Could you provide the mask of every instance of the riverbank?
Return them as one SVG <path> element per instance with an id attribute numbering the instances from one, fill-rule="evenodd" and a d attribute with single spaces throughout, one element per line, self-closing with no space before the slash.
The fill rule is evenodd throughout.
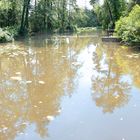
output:
<path id="1" fill-rule="evenodd" d="M 0 43 L 2 43 L 13 42 L 11 41 L 22 39 L 27 37 L 27 38 L 35 36 L 39 36 L 45 34 L 48 36 L 59 35 L 71 35 L 75 34 L 79 36 L 79 35 L 88 34 L 93 35 L 94 33 L 97 34 L 97 33 L 101 35 L 103 37 L 101 38 L 103 42 L 117 42 L 123 45 L 125 45 L 129 47 L 131 46 L 132 47 L 140 47 L 140 43 L 138 42 L 133 43 L 125 42 L 119 37 L 117 37 L 117 35 L 113 33 L 111 36 L 105 35 L 106 34 L 104 30 L 98 27 L 93 27 L 77 28 L 78 29 L 74 32 L 66 32 L 62 34 L 61 32 L 61 34 L 57 32 L 50 33 L 40 32 L 39 33 L 31 32 L 25 36 L 22 36 L 18 34 L 18 29 L 14 27 L 10 27 L 6 28 L 3 28 L 5 29 L 0 28 Z"/>
<path id="2" fill-rule="evenodd" d="M 58 32 L 60 31 L 48 32 L 50 33 L 46 32 L 48 33 L 44 32 L 30 32 L 27 34 L 23 36 L 19 35 L 18 33 L 18 29 L 15 27 L 8 27 L 4 28 L 0 28 L 0 43 L 12 42 L 13 40 L 17 40 L 19 38 L 28 37 L 35 36 L 43 34 L 46 34 L 50 36 L 50 35 L 59 34 L 69 34 L 67 35 L 72 34 L 78 33 L 76 34 L 86 33 L 93 32 L 97 31 L 97 29 L 95 26 L 94 28 L 92 27 L 78 28 L 74 31 L 66 31 L 62 33 Z"/>

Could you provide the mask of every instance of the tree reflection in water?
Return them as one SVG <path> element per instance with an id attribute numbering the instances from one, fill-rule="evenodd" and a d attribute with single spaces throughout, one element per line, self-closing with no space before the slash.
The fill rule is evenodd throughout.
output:
<path id="1" fill-rule="evenodd" d="M 104 46 L 106 45 L 98 47 L 97 46 L 96 50 L 93 55 L 93 63 L 96 64 L 94 70 L 94 71 L 96 74 L 97 75 L 93 75 L 92 80 L 93 99 L 96 103 L 96 105 L 103 108 L 103 112 L 107 112 L 112 113 L 116 108 L 124 106 L 128 101 L 130 96 L 129 93 L 130 89 L 130 85 L 126 80 L 122 78 L 123 74 L 121 69 L 116 62 L 116 58 L 115 55 L 116 51 L 116 47 L 112 45 L 113 46 Z"/>
<path id="2" fill-rule="evenodd" d="M 19 42 L 17 45 L 20 45 L 24 51 L 22 54 L 15 51 L 11 53 L 1 55 L 0 64 L 0 127 L 0 140 L 13 140 L 18 134 L 23 133 L 28 126 L 34 124 L 36 127 L 36 132 L 40 134 L 41 138 L 47 136 L 47 126 L 51 120 L 61 112 L 61 108 L 60 103 L 61 103 L 61 99 L 65 94 L 70 96 L 73 92 L 77 85 L 77 70 L 82 66 L 77 61 L 79 52 L 83 49 L 89 40 L 89 39 L 84 40 L 80 38 L 76 38 L 68 43 L 65 42 L 65 38 L 55 38 L 54 42 L 51 39 L 51 43 L 47 41 L 43 38 L 42 40 L 36 40 L 38 39 L 31 40 L 25 44 Z M 56 39 L 60 41 L 58 45 L 56 40 Z"/>

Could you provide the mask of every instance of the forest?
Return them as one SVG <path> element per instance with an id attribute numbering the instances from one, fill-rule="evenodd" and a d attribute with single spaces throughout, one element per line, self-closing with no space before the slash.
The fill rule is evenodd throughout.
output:
<path id="1" fill-rule="evenodd" d="M 140 0 L 104 0 L 102 4 L 101 4 L 100 0 L 90 0 L 90 4 L 92 5 L 92 9 L 88 9 L 88 7 L 82 8 L 79 7 L 76 0 L 0 0 L 0 42 L 10 41 L 14 38 L 22 36 L 32 35 L 36 33 L 54 33 L 77 32 L 78 29 L 88 27 L 100 28 L 104 30 L 109 29 L 115 29 L 116 35 L 122 39 L 125 42 L 131 43 L 140 42 Z"/>

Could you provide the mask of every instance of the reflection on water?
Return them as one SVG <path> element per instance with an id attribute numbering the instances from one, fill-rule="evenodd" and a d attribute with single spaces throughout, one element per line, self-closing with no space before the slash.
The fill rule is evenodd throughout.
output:
<path id="1" fill-rule="evenodd" d="M 139 53 L 129 49 L 119 47 L 117 44 L 102 44 L 99 38 L 94 37 L 60 36 L 56 36 L 48 38 L 44 36 L 39 37 L 35 37 L 26 41 L 19 41 L 12 44 L 4 44 L 0 48 L 0 126 L 0 140 L 22 140 L 27 139 L 42 140 L 46 139 L 51 140 L 61 139 L 62 140 L 75 140 L 79 139 L 84 140 L 91 139 L 100 140 L 104 137 L 104 140 L 111 139 L 112 135 L 111 133 L 101 132 L 108 135 L 106 137 L 100 136 L 100 132 L 96 135 L 92 135 L 89 130 L 93 130 L 109 121 L 107 117 L 104 122 L 105 113 L 116 113 L 117 109 L 127 108 L 131 110 L 128 106 L 131 102 L 136 108 L 140 103 L 135 104 L 135 95 L 140 101 L 140 96 L 134 94 L 140 91 L 140 81 L 139 77 L 140 71 L 140 57 Z M 97 124 L 91 125 L 95 120 L 92 118 L 94 113 L 94 118 L 103 117 Z M 123 139 L 122 132 L 118 136 L 113 138 L 115 140 L 118 138 Z M 115 116 L 112 116 L 113 120 L 109 122 L 110 124 L 115 122 Z M 133 114 L 139 116 L 140 114 L 139 110 Z M 98 111 L 102 108 L 103 113 L 99 115 Z M 77 133 L 71 130 L 76 129 L 75 126 L 77 127 Z M 134 134 L 130 135 L 132 136 L 127 135 L 129 140 Z M 11 45 L 15 46 L 14 50 L 10 47 Z M 136 135 L 137 139 L 140 138 L 140 135 Z M 66 131 L 65 126 L 70 129 Z M 125 132 L 130 132 L 127 130 L 128 124 Z M 138 126 L 136 126 L 136 130 L 138 131 Z M 85 123 L 88 119 L 90 122 Z M 129 112 L 127 116 L 131 116 Z M 119 120 L 124 120 L 120 115 L 121 119 Z M 79 120 L 80 124 L 76 124 Z M 118 112 L 117 115 L 122 114 Z M 95 102 L 96 106 L 93 106 Z"/>
<path id="2" fill-rule="evenodd" d="M 116 62 L 116 57 L 114 56 L 116 52 L 116 47 L 112 46 L 107 46 L 106 48 L 102 47 L 97 47 L 97 49 L 95 53 L 94 51 L 93 58 L 93 62 L 95 65 L 94 71 L 98 74 L 96 76 L 94 75 L 92 79 L 93 85 L 93 89 L 94 93 L 93 94 L 93 98 L 95 101 L 97 106 L 98 106 L 102 107 L 104 112 L 113 112 L 116 107 L 119 107 L 126 104 L 127 103 L 129 98 L 130 86 L 128 82 L 129 81 L 124 81 L 122 77 L 122 71 L 118 64 Z M 120 55 L 122 53 L 121 51 Z"/>

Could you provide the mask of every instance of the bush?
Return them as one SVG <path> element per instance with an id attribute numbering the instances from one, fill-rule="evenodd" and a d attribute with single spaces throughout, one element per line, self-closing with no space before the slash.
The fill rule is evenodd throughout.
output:
<path id="1" fill-rule="evenodd" d="M 11 26 L 3 28 L 4 31 L 9 32 L 10 35 L 14 37 L 17 37 L 18 35 L 19 27 L 17 26 Z"/>
<path id="2" fill-rule="evenodd" d="M 118 36 L 119 37 L 123 40 L 122 41 L 129 43 L 140 43 L 140 6 L 138 5 L 134 6 L 133 8 L 127 17 L 124 17 L 120 18 L 120 20 L 116 22 L 116 25 L 115 30 Z"/>
<path id="3" fill-rule="evenodd" d="M 3 31 L 0 27 L 0 43 L 8 42 L 13 40 L 13 38 L 10 32 L 7 31 Z"/>

